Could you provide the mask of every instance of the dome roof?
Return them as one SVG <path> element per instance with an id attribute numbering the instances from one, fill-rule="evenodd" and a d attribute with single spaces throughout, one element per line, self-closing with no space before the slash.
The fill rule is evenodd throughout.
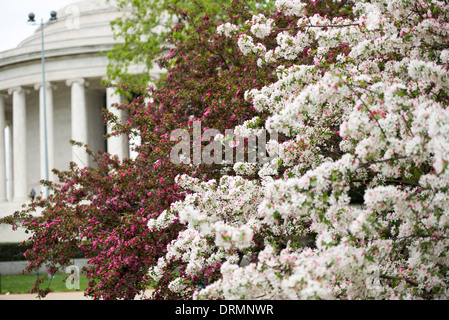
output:
<path id="1" fill-rule="evenodd" d="M 91 14 L 97 12 L 103 12 L 111 9 L 115 11 L 118 8 L 115 4 L 114 0 L 84 0 L 80 1 L 75 1 L 71 4 L 70 4 L 57 11 L 59 17 L 64 20 L 68 16 L 74 12 L 74 10 L 78 9 L 81 16 L 82 15 Z"/>
<path id="2" fill-rule="evenodd" d="M 86 0 L 74 2 L 57 11 L 57 21 L 44 22 L 44 43 L 47 77 L 47 81 L 61 81 L 70 77 L 89 77 L 106 76 L 107 56 L 99 54 L 111 50 L 119 41 L 114 38 L 110 22 L 125 15 L 127 10 L 119 9 L 114 0 Z M 37 28 L 33 35 L 25 39 L 14 49 L 0 52 L 0 91 L 16 86 L 29 86 L 41 82 L 42 75 L 41 58 L 42 54 L 41 37 L 41 17 L 35 17 Z"/>
<path id="3" fill-rule="evenodd" d="M 87 0 L 82 1 L 77 1 L 72 4 L 68 5 L 57 11 L 57 20 L 53 22 L 44 22 L 45 49 L 58 49 L 76 46 L 77 47 L 104 44 L 109 44 L 114 42 L 110 22 L 122 14 L 115 4 L 113 0 Z M 28 48 L 28 52 L 33 50 L 40 51 L 41 41 L 41 32 L 40 21 L 36 21 L 39 26 L 33 35 L 27 38 L 20 43 L 16 48 Z"/>

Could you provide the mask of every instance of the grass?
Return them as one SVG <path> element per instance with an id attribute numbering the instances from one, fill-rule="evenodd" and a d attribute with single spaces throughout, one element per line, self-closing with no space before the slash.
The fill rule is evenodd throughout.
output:
<path id="1" fill-rule="evenodd" d="M 47 274 L 29 274 L 9 275 L 0 277 L 0 294 L 4 294 L 8 293 L 8 292 L 12 294 L 29 293 L 34 286 L 36 280 L 41 278 L 45 276 L 44 281 L 40 284 L 40 288 L 43 289 L 50 288 L 51 292 L 68 292 L 79 291 L 81 292 L 87 290 L 87 278 L 82 274 L 80 274 L 80 284 L 79 282 L 80 289 L 69 289 L 67 288 L 65 280 L 70 274 L 62 273 L 57 272 L 54 276 L 54 278 L 50 279 Z"/>

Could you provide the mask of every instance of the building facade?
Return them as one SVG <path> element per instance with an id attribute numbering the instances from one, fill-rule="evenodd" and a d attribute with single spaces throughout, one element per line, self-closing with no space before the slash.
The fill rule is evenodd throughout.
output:
<path id="1" fill-rule="evenodd" d="M 47 177 L 51 180 L 55 180 L 51 173 L 52 168 L 64 170 L 69 168 L 71 160 L 83 167 L 93 165 L 84 149 L 70 145 L 71 139 L 85 143 L 94 151 L 103 150 L 123 158 L 129 156 L 129 145 L 127 137 L 115 137 L 105 140 L 104 135 L 110 129 L 105 126 L 101 110 L 108 107 L 122 118 L 127 117 L 115 108 L 110 108 L 113 103 L 123 101 L 112 88 L 107 88 L 101 83 L 105 79 L 108 62 L 106 52 L 112 48 L 116 42 L 113 37 L 110 22 L 126 12 L 115 7 L 113 1 L 99 0 L 77 1 L 57 11 L 57 20 L 44 24 L 45 84 L 42 65 L 41 27 L 39 22 L 34 34 L 20 43 L 15 49 L 0 52 L 0 216 L 6 216 L 17 210 L 30 199 L 29 195 L 32 189 L 38 194 L 45 191 L 39 181 Z M 15 242 L 20 235 L 12 235 L 7 230 L 10 226 L 0 226 L 0 242 Z M 158 71 L 154 71 L 154 78 L 158 77 Z M 134 72 L 143 72 L 137 68 Z"/>

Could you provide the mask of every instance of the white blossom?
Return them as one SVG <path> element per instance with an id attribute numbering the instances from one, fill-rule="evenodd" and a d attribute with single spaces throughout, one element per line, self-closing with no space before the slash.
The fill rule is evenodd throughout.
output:
<path id="1" fill-rule="evenodd" d="M 221 35 L 225 35 L 226 37 L 230 37 L 231 35 L 239 30 L 239 27 L 228 22 L 223 24 L 222 24 L 217 27 L 217 33 Z"/>

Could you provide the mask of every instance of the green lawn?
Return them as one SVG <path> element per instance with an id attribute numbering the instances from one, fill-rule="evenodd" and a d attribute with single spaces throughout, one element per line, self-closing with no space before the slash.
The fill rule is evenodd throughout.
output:
<path id="1" fill-rule="evenodd" d="M 44 274 L 25 274 L 2 276 L 0 278 L 0 294 L 4 294 L 8 292 L 12 294 L 17 293 L 29 293 L 34 286 L 36 279 L 41 278 L 45 276 L 45 280 L 40 284 L 40 288 L 43 289 L 49 287 L 52 292 L 61 292 L 80 291 L 84 291 L 87 287 L 87 280 L 84 275 L 80 274 L 80 290 L 72 289 L 68 289 L 64 280 L 71 274 L 61 273 L 56 273 L 53 279 L 48 278 L 48 275 Z"/>

